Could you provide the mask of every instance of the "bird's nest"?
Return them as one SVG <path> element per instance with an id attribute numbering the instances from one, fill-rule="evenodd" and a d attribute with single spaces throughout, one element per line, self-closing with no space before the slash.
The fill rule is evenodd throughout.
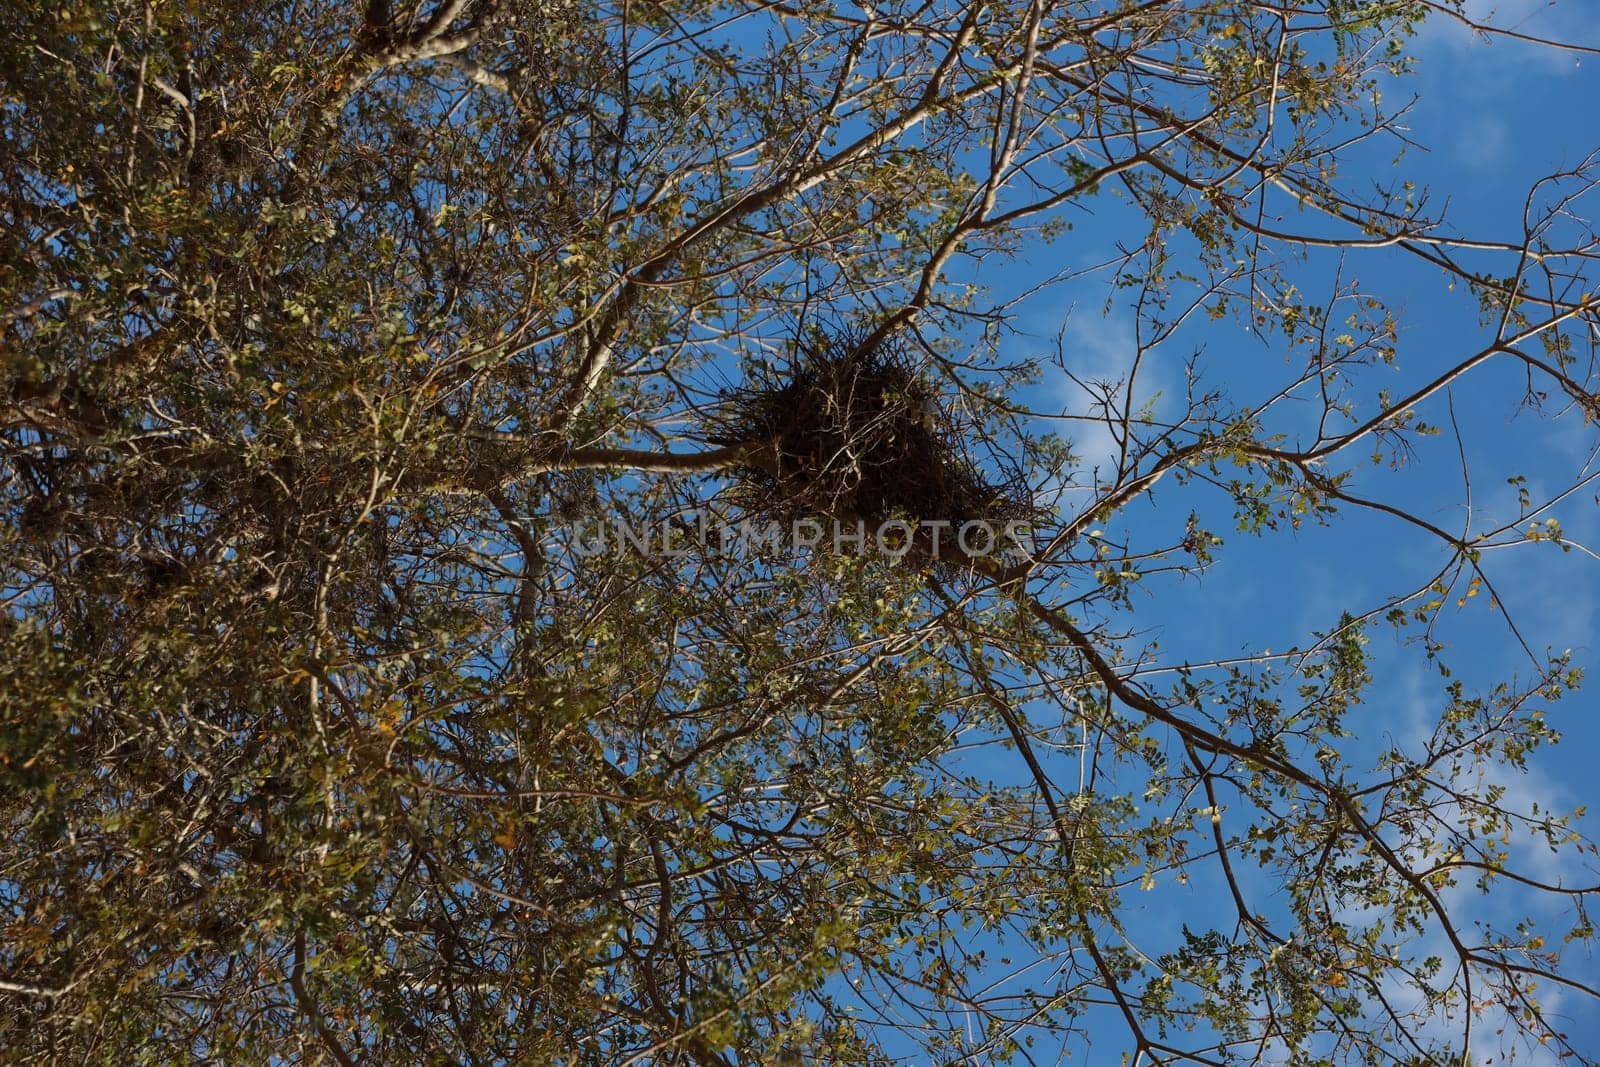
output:
<path id="1" fill-rule="evenodd" d="M 955 533 L 968 523 L 984 523 L 997 532 L 1008 523 L 1028 523 L 1039 516 L 1020 472 L 998 482 L 986 478 L 965 447 L 971 429 L 940 396 L 900 342 L 868 344 L 857 336 L 820 334 L 798 345 L 788 368 L 760 376 L 725 394 L 706 437 L 718 445 L 761 445 L 763 461 L 735 469 L 731 500 L 745 515 L 786 524 L 805 519 L 865 526 L 870 532 L 894 520 L 918 528 L 910 546 L 922 560 L 966 566 L 971 560 L 955 548 Z M 929 529 L 935 522 L 951 527 L 940 550 L 933 552 Z"/>

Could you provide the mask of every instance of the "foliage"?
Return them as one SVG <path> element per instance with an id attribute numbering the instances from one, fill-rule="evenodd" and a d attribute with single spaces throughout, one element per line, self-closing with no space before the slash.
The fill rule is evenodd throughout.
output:
<path id="1" fill-rule="evenodd" d="M 1445 676 L 1418 738 L 1380 737 L 1367 715 L 1391 697 L 1371 649 L 1382 620 L 1418 636 L 1406 662 L 1444 670 L 1449 604 L 1499 602 L 1485 553 L 1567 538 L 1550 509 L 1592 475 L 1520 492 L 1514 515 L 1448 532 L 1373 474 L 1418 458 L 1448 390 L 1506 362 L 1526 375 L 1528 406 L 1569 421 L 1595 414 L 1593 235 L 1576 206 L 1596 178 L 1587 162 L 1532 189 L 1521 240 L 1459 235 L 1406 183 L 1373 189 L 1366 150 L 1405 137 L 1379 91 L 1407 73 L 1418 27 L 1463 16 L 1460 4 L 1399 0 L 823 4 L 727 1 L 18 2 L 0 30 L 0 1036 L 14 1062 L 663 1064 L 1041 1062 L 1091 1046 L 1090 1061 L 1460 1064 L 1470 1048 L 1541 1046 L 1591 1057 L 1540 995 L 1596 996 L 1576 969 L 1596 888 L 1554 880 L 1525 859 L 1528 839 L 1567 863 L 1593 853 L 1573 815 L 1520 808 L 1484 775 L 1535 766 L 1577 665 L 1529 650 L 1531 670 L 1505 683 Z M 952 578 L 859 555 L 763 556 L 708 542 L 683 555 L 579 551 L 575 524 L 680 522 L 750 476 L 747 450 L 694 450 L 709 426 L 776 417 L 794 338 L 817 326 L 898 345 L 898 373 L 934 406 L 967 492 L 1026 478 L 1029 508 L 1065 485 L 1025 566 Z M 1167 658 L 1142 629 L 1148 599 L 1251 543 L 1223 543 L 1227 526 L 1267 539 L 1370 515 L 1426 539 L 1438 567 L 1414 588 L 1234 659 Z M 1128 218 L 1128 240 L 1104 276 L 1138 322 L 1128 374 L 1115 382 L 1011 347 L 1017 293 L 981 289 L 976 267 L 1018 257 L 1041 287 L 1088 269 L 1064 235 L 1089 208 Z M 1461 284 L 1483 344 L 1461 357 L 1403 358 L 1393 302 L 1312 258 L 1328 250 L 1420 262 Z M 1198 320 L 1270 340 L 1241 386 L 1171 354 Z M 1075 462 L 1055 420 L 1110 435 L 1100 463 Z M 1138 908 L 1189 881 L 1221 912 Z M 1135 379 L 1159 361 L 1183 395 L 1147 405 Z M 1092 400 L 1062 412 L 1029 384 L 1072 378 Z M 1510 923 L 1473 918 L 1480 899 L 1528 912 Z M 762 507 L 828 510 L 780 493 Z"/>

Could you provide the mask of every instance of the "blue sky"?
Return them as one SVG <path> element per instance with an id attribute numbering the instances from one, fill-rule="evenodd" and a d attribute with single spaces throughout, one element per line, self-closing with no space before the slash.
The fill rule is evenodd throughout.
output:
<path id="1" fill-rule="evenodd" d="M 1502 39 L 1482 40 L 1460 27 L 1433 20 L 1414 42 L 1418 72 L 1385 88 L 1393 100 L 1417 97 L 1404 122 L 1414 146 L 1397 159 L 1394 142 L 1363 149 L 1344 169 L 1347 185 L 1407 178 L 1428 191 L 1430 205 L 1444 209 L 1454 232 L 1520 243 L 1525 199 L 1533 183 L 1600 148 L 1600 59 Z M 1304 645 L 1339 619 L 1423 583 L 1450 555 L 1444 547 L 1393 519 L 1345 509 L 1331 525 L 1258 539 L 1229 530 L 1222 515 L 1211 526 L 1226 538 L 1217 563 L 1201 580 L 1152 578 L 1135 597 L 1133 624 L 1159 644 L 1152 665 L 1175 665 Z M 1564 742 L 1536 754 L 1528 774 L 1504 768 L 1481 783 L 1503 785 L 1514 805 L 1567 810 L 1597 800 L 1592 768 L 1600 739 L 1595 712 L 1600 683 L 1600 644 L 1594 636 L 1600 604 L 1600 562 L 1585 553 L 1600 543 L 1600 482 L 1595 482 L 1528 521 L 1557 520 L 1570 547 L 1529 541 L 1486 552 L 1482 566 L 1496 593 L 1455 604 L 1467 586 L 1453 587 L 1438 625 L 1448 662 L 1470 690 L 1529 673 L 1531 662 L 1505 629 L 1509 617 L 1534 651 L 1569 649 L 1592 683 L 1551 708 Z M 1516 365 L 1491 360 L 1449 391 L 1430 398 L 1418 414 L 1446 431 L 1420 444 L 1411 464 L 1362 468 L 1354 483 L 1359 491 L 1410 509 L 1454 533 L 1468 527 L 1462 460 L 1470 477 L 1471 530 L 1478 533 L 1519 517 L 1517 490 L 1507 479 L 1522 475 L 1533 500 L 1596 474 L 1600 429 L 1572 410 L 1557 420 L 1519 409 L 1525 379 Z M 1311 256 L 1297 279 L 1312 304 L 1326 297 L 1335 273 L 1383 299 L 1402 324 L 1391 388 L 1398 394 L 1485 346 L 1493 335 L 1478 324 L 1474 300 L 1440 270 L 1390 248 Z M 1105 308 L 1109 277 L 1101 273 L 1048 288 L 1016 307 L 1019 335 L 1005 339 L 1000 354 L 1021 357 L 1051 352 L 1059 338 L 1069 367 L 1082 377 L 1123 377 L 1134 347 L 1134 315 L 1124 300 Z M 1138 393 L 1168 415 L 1181 400 L 1184 359 L 1198 350 L 1207 380 L 1243 397 L 1291 374 L 1279 340 L 1254 336 L 1232 319 L 1186 329 L 1147 355 Z M 1371 634 L 1375 696 L 1353 719 L 1360 749 L 1425 740 L 1441 705 L 1444 680 L 1388 626 Z M 1103 261 L 1144 236 L 1138 217 L 1103 196 L 1077 213 L 1069 235 L 1002 267 L 986 263 L 981 279 L 996 296 L 1010 297 L 1065 266 Z M 1600 45 L 1592 4 L 1469 4 L 1469 15 L 1529 34 Z M 1162 942 L 1180 917 L 1197 925 L 1215 912 L 1215 885 L 1199 880 L 1135 909 L 1132 928 Z M 1201 497 L 1180 488 L 1160 488 L 1109 525 L 1147 541 L 1177 529 Z M 1597 864 L 1523 844 L 1514 853 L 1537 875 L 1569 884 L 1600 884 Z M 1485 902 L 1458 892 L 1455 903 L 1471 917 L 1504 924 L 1523 912 L 1553 918 L 1548 903 L 1505 888 Z M 1600 1006 L 1556 993 L 1549 1005 L 1569 1013 L 1568 1032 L 1580 1048 L 1600 1050 Z M 1087 400 L 1063 373 L 1052 372 L 1028 397 L 1041 410 L 1081 413 Z M 1088 464 L 1106 461 L 1111 443 L 1105 430 L 1060 424 Z M 1565 959 L 1569 975 L 1600 982 L 1600 961 L 1576 945 Z M 1122 1049 L 1116 1036 L 1090 1053 L 1087 1062 L 1113 1062 Z M 1600 838 L 1600 811 L 1579 824 Z M 1600 195 L 1574 205 L 1592 219 Z"/>

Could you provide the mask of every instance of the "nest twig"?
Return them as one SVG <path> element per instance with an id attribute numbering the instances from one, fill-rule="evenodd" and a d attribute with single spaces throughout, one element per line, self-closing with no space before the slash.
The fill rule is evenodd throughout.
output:
<path id="1" fill-rule="evenodd" d="M 866 348 L 856 336 L 819 334 L 798 345 L 791 365 L 781 373 L 754 380 L 726 394 L 706 438 L 717 445 L 770 444 L 769 463 L 736 469 L 731 501 L 748 515 L 781 522 L 816 518 L 876 528 L 893 519 L 924 527 L 938 521 L 956 529 L 977 521 L 997 529 L 1007 522 L 1034 520 L 1038 514 L 1020 473 L 1000 483 L 988 480 L 966 452 L 963 426 L 900 344 L 890 341 Z M 921 555 L 937 563 L 964 563 L 959 551 L 934 551 L 919 534 Z"/>

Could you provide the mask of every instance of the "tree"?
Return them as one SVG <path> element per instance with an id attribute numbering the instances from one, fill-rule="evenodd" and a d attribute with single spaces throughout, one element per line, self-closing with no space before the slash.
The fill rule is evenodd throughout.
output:
<path id="1" fill-rule="evenodd" d="M 1594 1057 L 1549 1001 L 1600 997 L 1567 944 L 1588 942 L 1594 886 L 1549 876 L 1525 842 L 1590 871 L 1580 823 L 1479 783 L 1556 738 L 1546 707 L 1578 683 L 1579 662 L 1528 647 L 1528 667 L 1499 685 L 1450 674 L 1451 603 L 1494 589 L 1493 550 L 1568 539 L 1550 510 L 1592 485 L 1587 466 L 1521 483 L 1509 514 L 1445 520 L 1415 504 L 1405 470 L 1434 471 L 1446 401 L 1508 364 L 1524 375 L 1528 434 L 1596 416 L 1593 159 L 1530 189 L 1520 238 L 1462 232 L 1404 175 L 1372 185 L 1408 134 L 1380 91 L 1405 84 L 1419 27 L 1471 17 L 1455 0 L 1078 0 L 841 6 L 750 0 L 469 0 L 186 4 L 154 0 L 24 3 L 1 31 L 0 452 L 5 650 L 0 660 L 0 1028 L 8 1055 L 28 1061 L 693 1064 L 1045 1061 L 1092 1046 L 1093 1061 L 1456 1064 L 1526 1047 Z M 1418 584 L 1226 660 L 1156 652 L 1144 619 L 1217 559 L 1368 516 L 1427 543 L 1431 572 Z M 1129 372 L 1108 382 L 1015 340 L 1015 312 L 1029 285 L 1064 284 L 1088 268 L 1068 235 L 1077 211 L 1129 220 L 1106 290 L 1135 323 Z M 920 540 L 938 517 L 860 498 L 865 472 L 914 424 L 929 478 L 960 478 L 1033 521 L 1025 553 L 942 552 Z M 1406 353 L 1397 303 L 1344 263 L 1419 263 L 1451 280 L 1480 322 L 1469 351 Z M 914 541 L 889 554 L 693 537 L 701 523 L 897 515 Z M 1417 738 L 1380 732 L 1394 662 L 1443 671 Z M 800 386 L 865 362 L 878 370 L 865 419 Z M 1177 354 L 1199 328 L 1267 343 L 1232 369 Z M 683 550 L 595 549 L 596 530 L 678 532 Z M 832 441 L 847 463 L 776 427 L 796 396 L 820 397 L 805 441 Z M 1188 881 L 1210 888 L 1205 912 L 1141 911 Z M 1062 411 L 1037 386 L 1076 374 L 1092 400 Z M 1136 383 L 1158 365 L 1178 396 L 1150 406 Z M 1097 466 L 1071 452 L 1092 425 L 1111 443 Z M 1478 918 L 1481 900 L 1527 912 L 1523 923 Z M 1413 638 L 1378 656 L 1388 625 Z M 1502 612 L 1500 645 L 1524 641 Z"/>

